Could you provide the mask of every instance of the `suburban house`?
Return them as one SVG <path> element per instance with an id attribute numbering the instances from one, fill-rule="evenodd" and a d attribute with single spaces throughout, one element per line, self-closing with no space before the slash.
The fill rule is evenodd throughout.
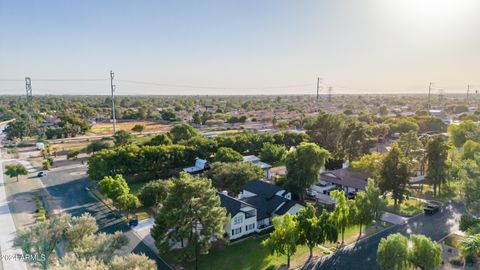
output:
<path id="1" fill-rule="evenodd" d="M 369 176 L 367 173 L 361 171 L 357 171 L 347 168 L 342 168 L 340 169 L 322 172 L 320 176 L 319 182 L 310 188 L 319 194 L 329 195 L 330 191 L 339 189 L 344 190 L 346 194 L 354 194 L 359 191 L 364 191 L 367 185 Z"/>
<path id="2" fill-rule="evenodd" d="M 195 165 L 191 167 L 184 168 L 183 171 L 192 174 L 198 174 L 208 169 L 208 161 L 203 159 L 198 159 L 195 161 Z"/>
<path id="3" fill-rule="evenodd" d="M 272 226 L 272 218 L 276 216 L 280 216 L 287 213 L 296 214 L 304 207 L 291 200 L 291 193 L 277 186 L 261 180 L 253 180 L 248 182 L 243 186 L 243 190 L 237 198 L 228 195 L 227 191 L 218 192 L 221 202 L 221 206 L 225 207 L 229 215 L 230 219 L 225 228 L 230 240 L 236 239 L 255 232 L 259 232 Z"/>
<path id="4" fill-rule="evenodd" d="M 250 162 L 255 164 L 261 167 L 261 168 L 264 172 L 265 179 L 270 179 L 270 168 L 272 168 L 273 167 L 269 164 L 262 162 L 257 156 L 253 155 L 249 155 L 247 156 L 243 156 L 243 162 L 245 163 Z"/>

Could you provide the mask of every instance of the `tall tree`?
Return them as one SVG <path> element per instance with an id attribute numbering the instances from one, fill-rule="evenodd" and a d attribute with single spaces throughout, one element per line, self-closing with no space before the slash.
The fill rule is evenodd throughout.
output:
<path id="1" fill-rule="evenodd" d="M 177 124 L 170 130 L 169 135 L 172 140 L 174 143 L 178 143 L 181 141 L 187 141 L 192 138 L 201 134 L 194 128 L 187 124 Z"/>
<path id="2" fill-rule="evenodd" d="M 316 210 L 314 206 L 308 203 L 307 206 L 299 211 L 297 216 L 299 236 L 299 244 L 304 244 L 309 248 L 310 254 L 310 259 L 313 254 L 313 248 L 317 245 L 323 243 L 323 238 L 322 232 L 319 227 L 319 222 L 318 218 L 316 214 Z"/>
<path id="3" fill-rule="evenodd" d="M 10 177 L 16 177 L 17 183 L 19 180 L 19 176 L 28 174 L 28 172 L 26 168 L 23 164 L 17 163 L 13 164 L 6 165 L 5 170 L 5 174 Z"/>
<path id="4" fill-rule="evenodd" d="M 352 162 L 350 168 L 354 170 L 368 172 L 373 178 L 377 179 L 379 174 L 383 157 L 383 155 L 377 152 L 373 152 L 375 153 L 363 155 L 360 159 L 357 160 Z"/>
<path id="5" fill-rule="evenodd" d="M 408 265 L 409 256 L 408 247 L 408 241 L 405 237 L 398 233 L 389 235 L 387 238 L 381 238 L 377 251 L 377 262 L 382 269 L 386 269 L 399 270 L 407 269 Z"/>
<path id="6" fill-rule="evenodd" d="M 467 140 L 463 145 L 463 150 L 462 159 L 474 159 L 476 154 L 479 153 L 480 153 L 480 143 L 472 141 L 473 140 Z"/>
<path id="7" fill-rule="evenodd" d="M 122 210 L 126 211 L 127 215 L 127 219 L 129 218 L 129 214 L 135 209 L 138 207 L 139 203 L 138 197 L 130 193 L 125 193 L 115 198 L 115 206 Z"/>
<path id="8" fill-rule="evenodd" d="M 397 141 L 398 145 L 402 152 L 404 156 L 406 156 L 412 163 L 414 160 L 418 160 L 421 158 L 422 154 L 422 150 L 423 146 L 417 135 L 417 132 L 412 130 L 408 132 L 404 133 L 401 134 L 399 140 Z"/>
<path id="9" fill-rule="evenodd" d="M 382 163 L 379 175 L 379 187 L 382 192 L 391 191 L 394 202 L 394 206 L 402 202 L 404 198 L 404 194 L 411 174 L 411 167 L 410 162 L 402 153 L 397 144 L 393 144 L 389 152 L 387 153 L 382 161 Z"/>
<path id="10" fill-rule="evenodd" d="M 470 120 L 461 121 L 459 125 L 449 125 L 448 130 L 449 135 L 449 140 L 453 143 L 455 147 L 461 147 L 467 140 L 471 140 L 476 142 L 480 142 L 480 124 Z"/>
<path id="11" fill-rule="evenodd" d="M 350 120 L 348 124 L 345 126 L 341 136 L 341 146 L 345 155 L 346 159 L 350 162 L 369 152 L 369 148 L 373 146 L 373 141 L 370 137 L 370 133 L 366 126 L 362 123 L 356 120 Z"/>
<path id="12" fill-rule="evenodd" d="M 410 261 L 414 266 L 419 268 L 423 270 L 432 270 L 441 265 L 442 263 L 442 249 L 440 244 L 436 243 L 429 238 L 423 235 L 416 235 L 412 234 L 410 237 L 412 244 L 410 252 Z"/>
<path id="13" fill-rule="evenodd" d="M 479 252 L 480 252 L 480 234 L 475 234 L 473 235 L 468 235 L 463 239 L 460 242 L 458 246 L 459 246 L 460 254 L 464 259 L 464 263 L 466 263 L 469 257 L 471 257 Z"/>
<path id="14" fill-rule="evenodd" d="M 380 190 L 372 179 L 368 179 L 367 187 L 366 187 L 365 191 L 365 195 L 372 212 L 373 216 L 373 219 L 378 220 L 381 218 L 382 211 L 384 210 L 386 206 L 386 202 L 385 201 L 381 196 L 381 192 Z"/>
<path id="15" fill-rule="evenodd" d="M 215 187 L 219 190 L 226 190 L 231 193 L 236 195 L 241 191 L 241 187 L 247 182 L 251 180 L 259 179 L 263 179 L 264 173 L 262 169 L 258 165 L 251 163 L 236 162 L 232 163 L 222 163 L 216 162 L 211 165 L 211 169 L 207 172 L 207 176 L 212 180 L 214 188 Z"/>
<path id="16" fill-rule="evenodd" d="M 287 173 L 285 183 L 286 188 L 294 193 L 302 200 L 303 200 L 307 188 L 314 184 L 318 181 L 320 170 L 325 163 L 325 160 L 330 157 L 330 153 L 326 150 L 313 143 L 301 143 L 297 148 L 289 152 L 286 157 L 286 165 Z"/>
<path id="17" fill-rule="evenodd" d="M 351 210 L 350 206 L 351 206 L 349 202 L 345 196 L 345 191 L 333 190 L 330 194 L 332 198 L 335 202 L 335 207 L 332 216 L 336 223 L 339 231 L 342 237 L 342 245 L 344 242 L 344 234 L 347 227 L 351 221 L 350 210 Z"/>
<path id="18" fill-rule="evenodd" d="M 459 178 L 461 182 L 461 195 L 463 200 L 468 208 L 476 211 L 480 211 L 480 156 L 476 156 L 475 160 L 464 160 L 461 165 L 461 168 L 459 172 Z"/>
<path id="19" fill-rule="evenodd" d="M 273 218 L 272 222 L 275 229 L 269 236 L 269 237 L 261 243 L 269 250 L 271 254 L 275 253 L 279 255 L 283 255 L 287 256 L 287 270 L 290 266 L 290 260 L 291 256 L 295 254 L 297 248 L 297 244 L 299 239 L 298 226 L 297 222 L 294 216 L 287 213 L 287 214 Z"/>
<path id="20" fill-rule="evenodd" d="M 429 183 L 433 184 L 434 191 L 434 195 L 437 196 L 437 186 L 440 194 L 441 185 L 445 183 L 447 177 L 448 169 L 447 159 L 448 157 L 448 145 L 446 144 L 441 136 L 436 136 L 427 143 L 427 157 L 428 165 L 427 170 L 426 179 Z"/>
<path id="21" fill-rule="evenodd" d="M 100 192 L 101 193 L 114 201 L 116 200 L 116 198 L 122 195 L 130 193 L 129 192 L 129 187 L 122 175 L 118 174 L 113 178 L 109 176 L 106 176 L 98 183 Z"/>
<path id="22" fill-rule="evenodd" d="M 27 258 L 28 262 L 45 270 L 49 268 L 52 262 L 52 258 L 55 252 L 55 249 L 61 240 L 69 225 L 68 224 L 70 217 L 67 215 L 61 215 L 61 216 L 48 219 L 43 222 L 39 222 L 28 228 L 21 230 L 17 235 L 14 242 L 14 245 L 21 248 L 24 254 L 37 254 L 45 257 L 38 259 L 32 256 Z"/>
<path id="23" fill-rule="evenodd" d="M 338 231 L 335 222 L 331 219 L 331 214 L 324 209 L 320 216 L 317 216 L 316 210 L 314 206 L 310 204 L 306 204 L 308 205 L 300 211 L 297 216 L 299 235 L 299 244 L 307 245 L 310 251 L 310 259 L 313 254 L 313 249 L 316 245 L 320 245 L 328 241 L 331 242 L 336 242 L 338 239 Z"/>
<path id="24" fill-rule="evenodd" d="M 133 141 L 134 136 L 129 132 L 124 130 L 120 130 L 116 131 L 113 137 L 115 146 L 118 146 L 116 147 L 127 145 L 132 143 Z"/>
<path id="25" fill-rule="evenodd" d="M 373 208 L 369 199 L 365 193 L 357 193 L 354 201 L 355 213 L 355 223 L 359 225 L 359 238 L 361 235 L 362 231 L 362 227 L 363 225 L 367 226 L 374 219 L 375 215 L 374 208 Z"/>
<path id="26" fill-rule="evenodd" d="M 163 145 L 169 145 L 173 144 L 172 140 L 170 138 L 167 134 L 159 134 L 154 137 L 148 142 L 145 144 L 154 146 Z"/>
<path id="27" fill-rule="evenodd" d="M 188 240 L 186 246 L 181 250 L 184 259 L 196 257 L 197 253 L 197 247 L 199 252 L 204 253 L 209 250 L 211 244 L 210 237 L 215 237 L 222 240 L 224 236 L 224 225 L 227 220 L 227 214 L 225 209 L 220 206 L 220 199 L 216 194 L 217 191 L 212 187 L 210 178 L 197 178 L 185 173 L 181 173 L 180 178 L 173 183 L 166 198 L 163 203 L 163 206 L 155 217 L 155 223 L 151 231 L 153 237 L 156 245 L 159 250 L 169 250 L 171 243 L 183 242 L 184 239 Z"/>
<path id="28" fill-rule="evenodd" d="M 140 200 L 144 206 L 149 207 L 159 203 L 161 203 L 165 200 L 172 185 L 174 180 L 169 179 L 167 180 L 157 180 L 151 181 L 142 187 L 139 197 Z"/>
<path id="29" fill-rule="evenodd" d="M 324 112 L 320 112 L 318 116 L 314 120 L 314 121 L 306 125 L 307 133 L 311 140 L 311 141 L 328 150 L 336 158 L 340 158 L 344 155 L 341 153 L 340 140 L 342 136 L 342 132 L 345 125 L 345 116 L 329 114 Z"/>
<path id="30" fill-rule="evenodd" d="M 260 156 L 261 160 L 267 162 L 274 163 L 278 162 L 282 160 L 286 152 L 286 147 L 282 145 L 277 145 L 272 143 L 266 142 L 268 143 L 264 143 L 262 148 L 260 151 Z"/>
<path id="31" fill-rule="evenodd" d="M 220 147 L 217 151 L 215 157 L 215 161 L 217 162 L 221 162 L 225 163 L 230 162 L 239 162 L 243 161 L 243 156 L 238 152 L 228 147 Z"/>

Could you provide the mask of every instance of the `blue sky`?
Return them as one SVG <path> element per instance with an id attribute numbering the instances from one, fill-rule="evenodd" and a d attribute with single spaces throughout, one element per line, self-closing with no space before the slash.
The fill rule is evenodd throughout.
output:
<path id="1" fill-rule="evenodd" d="M 470 0 L 342 0 L 321 1 L 294 0 L 153 1 L 94 0 L 71 1 L 14 1 L 0 0 L 0 94 L 23 94 L 23 77 L 32 76 L 34 93 L 55 94 L 108 94 L 108 81 L 84 82 L 48 82 L 41 79 L 107 79 L 109 70 L 113 69 L 116 73 L 118 94 L 281 94 L 314 93 L 316 76 L 324 77 L 324 86 L 334 86 L 334 93 L 357 93 L 416 92 L 425 90 L 429 81 L 434 81 L 436 88 L 442 88 L 449 92 L 463 91 L 469 83 L 480 89 L 480 15 L 480 1 Z M 207 86 L 203 88 L 132 84 L 121 80 L 130 80 L 179 85 Z"/>

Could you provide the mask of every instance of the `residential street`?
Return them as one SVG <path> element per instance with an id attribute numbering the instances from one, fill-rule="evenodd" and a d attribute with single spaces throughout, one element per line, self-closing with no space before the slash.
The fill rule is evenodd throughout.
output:
<path id="1" fill-rule="evenodd" d="M 305 266 L 303 269 L 313 269 L 317 270 L 322 269 L 348 269 L 365 270 L 380 269 L 376 262 L 376 251 L 381 238 L 387 237 L 390 234 L 399 232 L 404 235 L 415 234 L 424 234 L 436 241 L 441 239 L 452 231 L 458 230 L 458 224 L 461 214 L 466 212 L 463 205 L 458 203 L 452 203 L 444 206 L 440 212 L 431 216 L 427 216 L 422 214 L 409 220 L 405 225 L 396 225 L 378 234 L 366 239 L 355 245 L 348 246 L 342 250 L 334 253 L 333 255 L 324 257 L 317 261 Z"/>
<path id="2" fill-rule="evenodd" d="M 56 205 L 68 213 L 76 216 L 81 214 L 87 212 L 96 218 L 98 224 L 102 232 L 113 233 L 119 230 L 125 232 L 130 241 L 128 246 L 124 247 L 125 252 L 143 253 L 147 256 L 157 261 L 158 269 L 170 269 L 170 267 L 164 262 L 138 238 L 125 222 L 124 222 L 112 212 L 101 202 L 96 199 L 90 192 L 85 190 L 88 179 L 86 175 L 86 166 L 75 166 L 65 169 L 55 169 L 49 172 L 47 176 L 42 178 L 42 180 L 48 192 Z"/>

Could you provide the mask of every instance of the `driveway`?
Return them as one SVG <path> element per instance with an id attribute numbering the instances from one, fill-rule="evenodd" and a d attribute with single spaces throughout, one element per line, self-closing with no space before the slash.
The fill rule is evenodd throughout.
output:
<path id="1" fill-rule="evenodd" d="M 147 246 L 139 238 L 130 228 L 127 224 L 101 202 L 96 199 L 90 192 L 84 189 L 90 181 L 86 174 L 86 166 L 78 167 L 74 166 L 66 169 L 59 168 L 48 173 L 47 176 L 42 178 L 45 187 L 52 198 L 55 202 L 55 205 L 71 215 L 78 216 L 87 212 L 91 214 L 97 221 L 100 231 L 109 233 L 113 233 L 117 231 L 123 231 L 129 239 L 129 244 L 121 250 L 126 253 L 133 252 L 139 254 L 143 253 L 150 258 L 156 260 L 158 269 L 167 270 L 171 268 Z"/>
<path id="2" fill-rule="evenodd" d="M 376 261 L 376 251 L 381 238 L 384 238 L 391 234 L 400 233 L 406 236 L 413 234 L 423 234 L 437 241 L 441 239 L 448 234 L 458 230 L 458 225 L 461 214 L 466 213 L 464 206 L 460 203 L 450 203 L 443 206 L 440 212 L 430 216 L 421 215 L 411 218 L 406 224 L 400 225 L 395 225 L 381 232 L 342 249 L 329 256 L 322 257 L 318 261 L 305 265 L 303 269 L 348 269 L 365 270 L 380 269 Z"/>

